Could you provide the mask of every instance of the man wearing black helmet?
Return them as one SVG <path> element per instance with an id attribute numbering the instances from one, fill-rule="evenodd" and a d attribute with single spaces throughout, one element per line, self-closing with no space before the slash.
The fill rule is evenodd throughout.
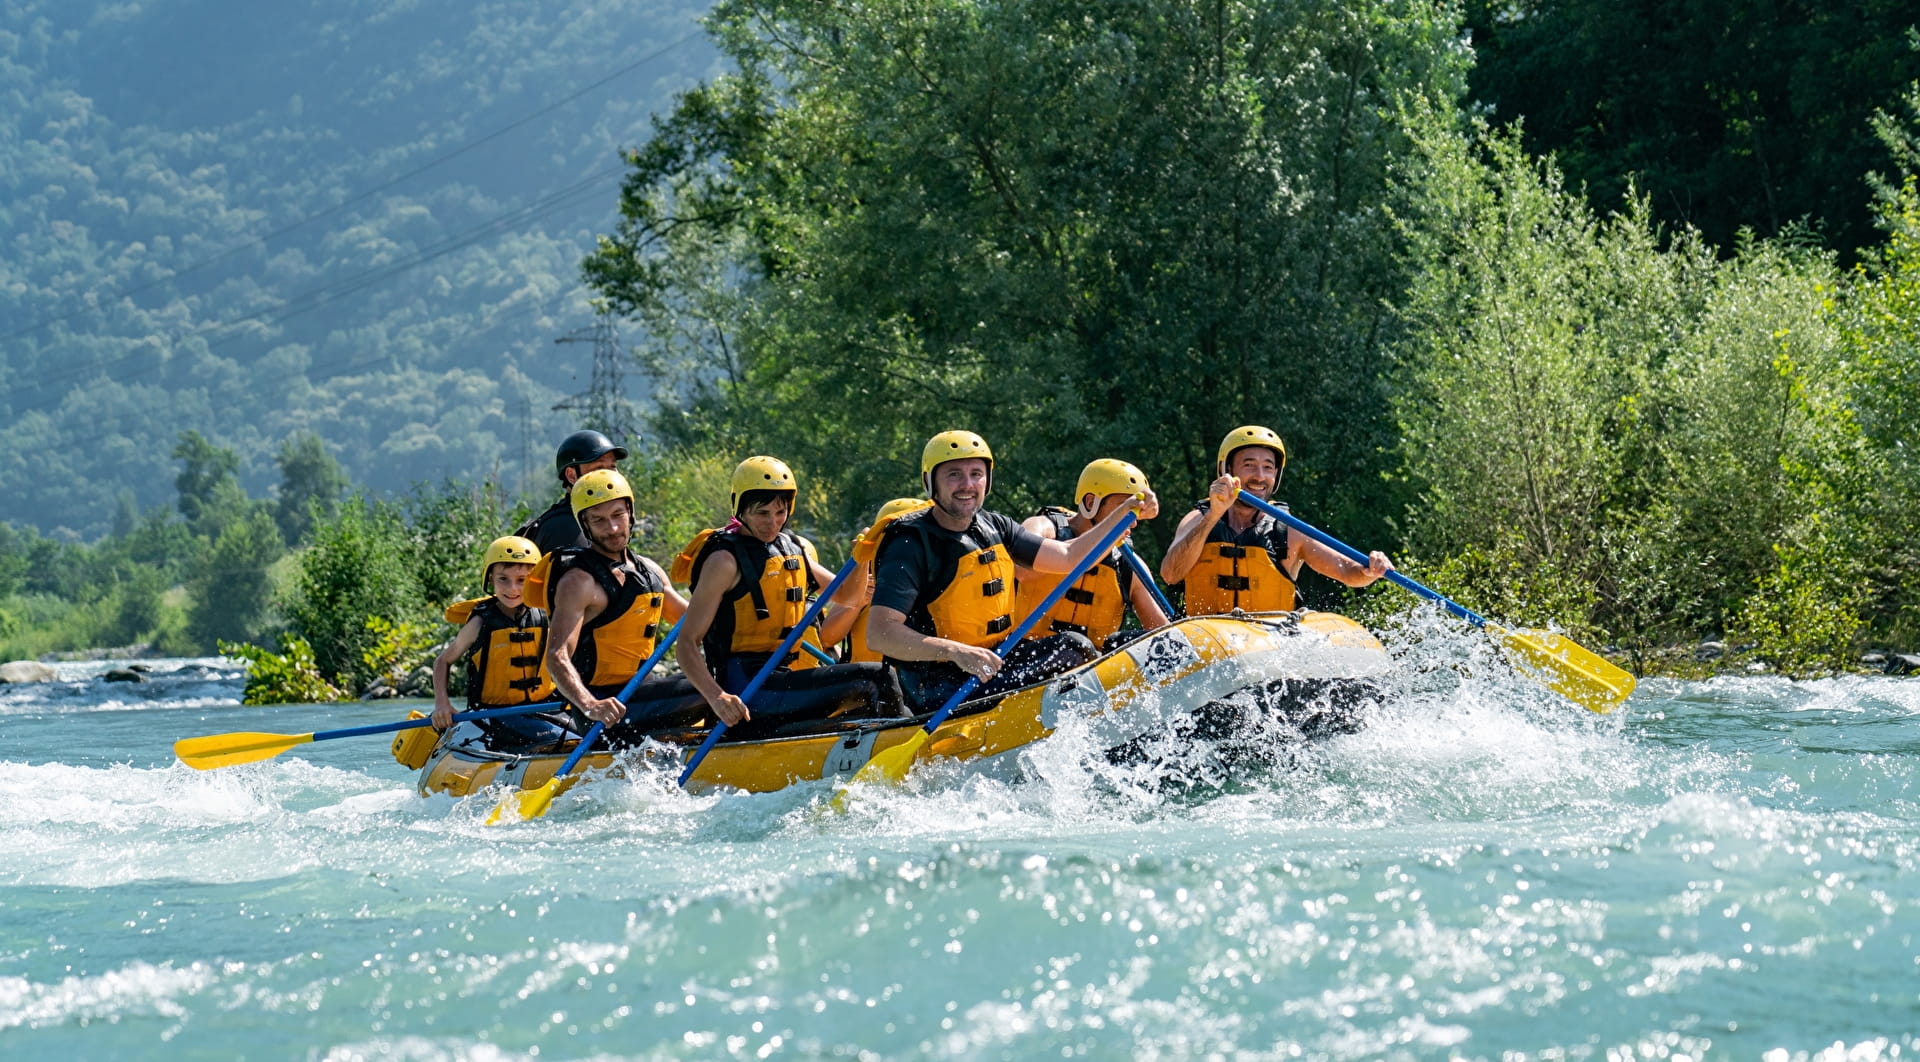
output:
<path id="1" fill-rule="evenodd" d="M 590 544 L 582 534 L 569 500 L 571 488 L 580 476 L 592 471 L 616 468 L 616 462 L 627 457 L 629 452 L 598 431 L 588 429 L 575 432 L 562 441 L 555 457 L 556 470 L 563 487 L 563 495 L 553 505 L 517 530 L 515 534 L 534 541 L 543 555 L 565 548 L 590 548 Z"/>

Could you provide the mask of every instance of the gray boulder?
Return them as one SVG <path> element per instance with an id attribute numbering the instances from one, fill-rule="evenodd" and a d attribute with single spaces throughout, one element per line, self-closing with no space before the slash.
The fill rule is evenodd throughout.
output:
<path id="1" fill-rule="evenodd" d="M 57 671 L 49 665 L 37 661 L 19 660 L 0 665 L 0 683 L 24 684 L 56 681 Z"/>

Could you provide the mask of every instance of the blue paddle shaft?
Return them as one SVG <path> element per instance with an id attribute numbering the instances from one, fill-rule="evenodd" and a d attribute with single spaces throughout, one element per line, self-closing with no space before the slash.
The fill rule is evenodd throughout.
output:
<path id="1" fill-rule="evenodd" d="M 857 559 L 849 558 L 772 655 L 767 660 L 739 696 L 744 704 L 754 697 L 776 668 L 813 623 L 829 601 L 859 564 Z M 677 780 L 682 788 L 727 728 L 725 721 L 719 721 L 690 759 Z"/>
<path id="2" fill-rule="evenodd" d="M 423 727 L 432 725 L 431 718 L 423 718 L 314 733 L 309 740 L 317 741 L 392 732 Z M 554 701 L 529 705 L 477 710 L 458 713 L 452 717 L 454 722 L 480 720 L 521 715 L 561 707 L 561 702 Z"/>
<path id="3" fill-rule="evenodd" d="M 1138 580 L 1144 583 L 1152 597 L 1162 610 L 1165 618 L 1171 622 L 1175 613 L 1172 606 L 1155 581 L 1150 571 L 1130 545 L 1122 544 L 1119 548 L 1120 553 Z"/>
<path id="4" fill-rule="evenodd" d="M 992 652 L 1002 657 L 1025 637 L 1042 616 L 1049 612 L 1075 582 L 1111 551 L 1137 520 L 1137 516 L 1130 511 L 1042 600 Z M 923 727 L 928 734 L 932 733 L 979 684 L 978 677 L 970 676 Z"/>
<path id="5" fill-rule="evenodd" d="M 1368 556 L 1319 529 L 1293 516 L 1284 510 L 1243 490 L 1238 494 L 1240 500 L 1266 513 L 1285 525 L 1331 548 L 1364 567 L 1368 564 Z M 1479 627 L 1487 625 L 1485 618 L 1418 582 L 1396 571 L 1389 571 L 1385 578 L 1401 587 L 1440 604 L 1455 615 Z"/>
<path id="6" fill-rule="evenodd" d="M 616 698 L 624 703 L 638 688 L 643 680 L 660 661 L 677 638 L 685 619 L 684 613 L 680 620 L 676 621 L 633 677 L 625 684 Z M 604 728 L 604 723 L 596 721 L 578 743 L 569 757 L 552 777 L 556 780 L 570 773 L 597 741 Z"/>

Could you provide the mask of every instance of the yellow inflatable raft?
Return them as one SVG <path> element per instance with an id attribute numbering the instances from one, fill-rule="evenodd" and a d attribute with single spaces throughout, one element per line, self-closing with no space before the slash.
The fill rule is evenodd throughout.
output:
<path id="1" fill-rule="evenodd" d="M 1164 727 L 1169 711 L 1191 710 L 1247 689 L 1289 685 L 1322 690 L 1347 684 L 1360 686 L 1389 669 L 1390 660 L 1375 636 L 1347 618 L 1331 613 L 1304 612 L 1200 617 L 1178 620 L 1089 663 L 1041 683 L 1001 695 L 964 703 L 931 736 L 919 757 L 971 760 L 1000 755 L 1048 736 L 1069 712 L 1098 718 L 1103 728 L 1124 737 Z M 687 784 L 692 792 L 728 787 L 752 792 L 771 792 L 799 782 L 851 778 L 876 754 L 909 739 L 928 717 L 891 719 L 824 719 L 801 730 L 764 738 L 719 741 Z M 566 758 L 566 747 L 526 755 L 488 749 L 456 727 L 440 742 L 419 774 L 419 792 L 462 796 L 498 784 L 530 789 L 546 783 Z M 624 753 L 594 753 L 584 759 L 580 770 L 609 770 L 623 757 L 639 756 L 677 771 L 705 736 L 705 723 L 660 730 L 645 747 Z"/>

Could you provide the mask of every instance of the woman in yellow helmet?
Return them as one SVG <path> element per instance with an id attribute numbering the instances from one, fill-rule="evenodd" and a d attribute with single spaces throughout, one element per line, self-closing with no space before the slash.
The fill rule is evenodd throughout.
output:
<path id="1" fill-rule="evenodd" d="M 940 703 L 972 675 L 981 680 L 980 694 L 989 696 L 1035 682 L 1094 658 L 1098 652 L 1084 636 L 1067 631 L 1011 648 L 1004 660 L 993 651 L 1015 624 L 1014 580 L 1016 564 L 1044 574 L 1066 574 L 1129 512 L 1139 509 L 1143 519 L 1157 515 L 1157 501 L 1150 489 L 1128 497 L 1083 536 L 1070 542 L 1041 538 L 1006 516 L 983 509 L 993 473 L 993 456 L 985 441 L 972 432 L 948 431 L 935 436 L 924 446 L 920 466 L 932 507 L 896 518 L 886 529 L 879 547 L 867 639 L 898 670 L 909 701 L 924 708 Z"/>
<path id="2" fill-rule="evenodd" d="M 738 696 L 806 611 L 808 594 L 831 582 L 834 576 L 818 563 L 811 542 L 786 530 L 797 496 L 797 484 L 789 467 L 773 457 L 754 456 L 739 463 L 731 480 L 732 521 L 723 529 L 701 532 L 675 561 L 673 577 L 690 585 L 689 611 L 675 650 L 682 670 L 721 720 L 732 726 L 750 717 Z M 802 641 L 817 650 L 845 639 L 860 608 L 865 588 L 851 578 L 827 609 L 818 635 L 805 634 Z M 802 645 L 778 665 L 780 671 L 812 669 L 820 662 Z"/>
<path id="3" fill-rule="evenodd" d="M 1286 529 L 1271 517 L 1236 499 L 1241 490 L 1270 502 L 1284 472 L 1287 456 L 1283 440 L 1269 428 L 1249 425 L 1229 431 L 1217 450 L 1216 477 L 1207 494 L 1182 520 L 1164 558 L 1160 573 L 1169 586 L 1184 585 L 1185 609 L 1188 616 L 1221 614 L 1237 610 L 1248 612 L 1291 611 L 1296 607 L 1295 581 L 1302 565 L 1348 586 L 1366 587 L 1394 568 L 1384 552 L 1373 551 L 1364 567 L 1307 537 Z"/>
<path id="4" fill-rule="evenodd" d="M 1154 598 L 1151 589 L 1138 581 L 1116 549 L 1079 579 L 1029 633 L 1028 640 L 1068 631 L 1081 633 L 1104 651 L 1112 649 L 1130 605 L 1146 630 L 1156 629 L 1169 621 Z M 1085 466 L 1076 484 L 1076 508 L 1045 507 L 1021 525 L 1042 538 L 1065 542 L 1084 535 L 1129 497 L 1148 489 L 1147 476 L 1132 464 L 1112 459 L 1098 459 Z M 1019 572 L 1016 618 L 1022 617 L 1055 588 L 1060 577 L 1042 575 L 1023 568 Z"/>

